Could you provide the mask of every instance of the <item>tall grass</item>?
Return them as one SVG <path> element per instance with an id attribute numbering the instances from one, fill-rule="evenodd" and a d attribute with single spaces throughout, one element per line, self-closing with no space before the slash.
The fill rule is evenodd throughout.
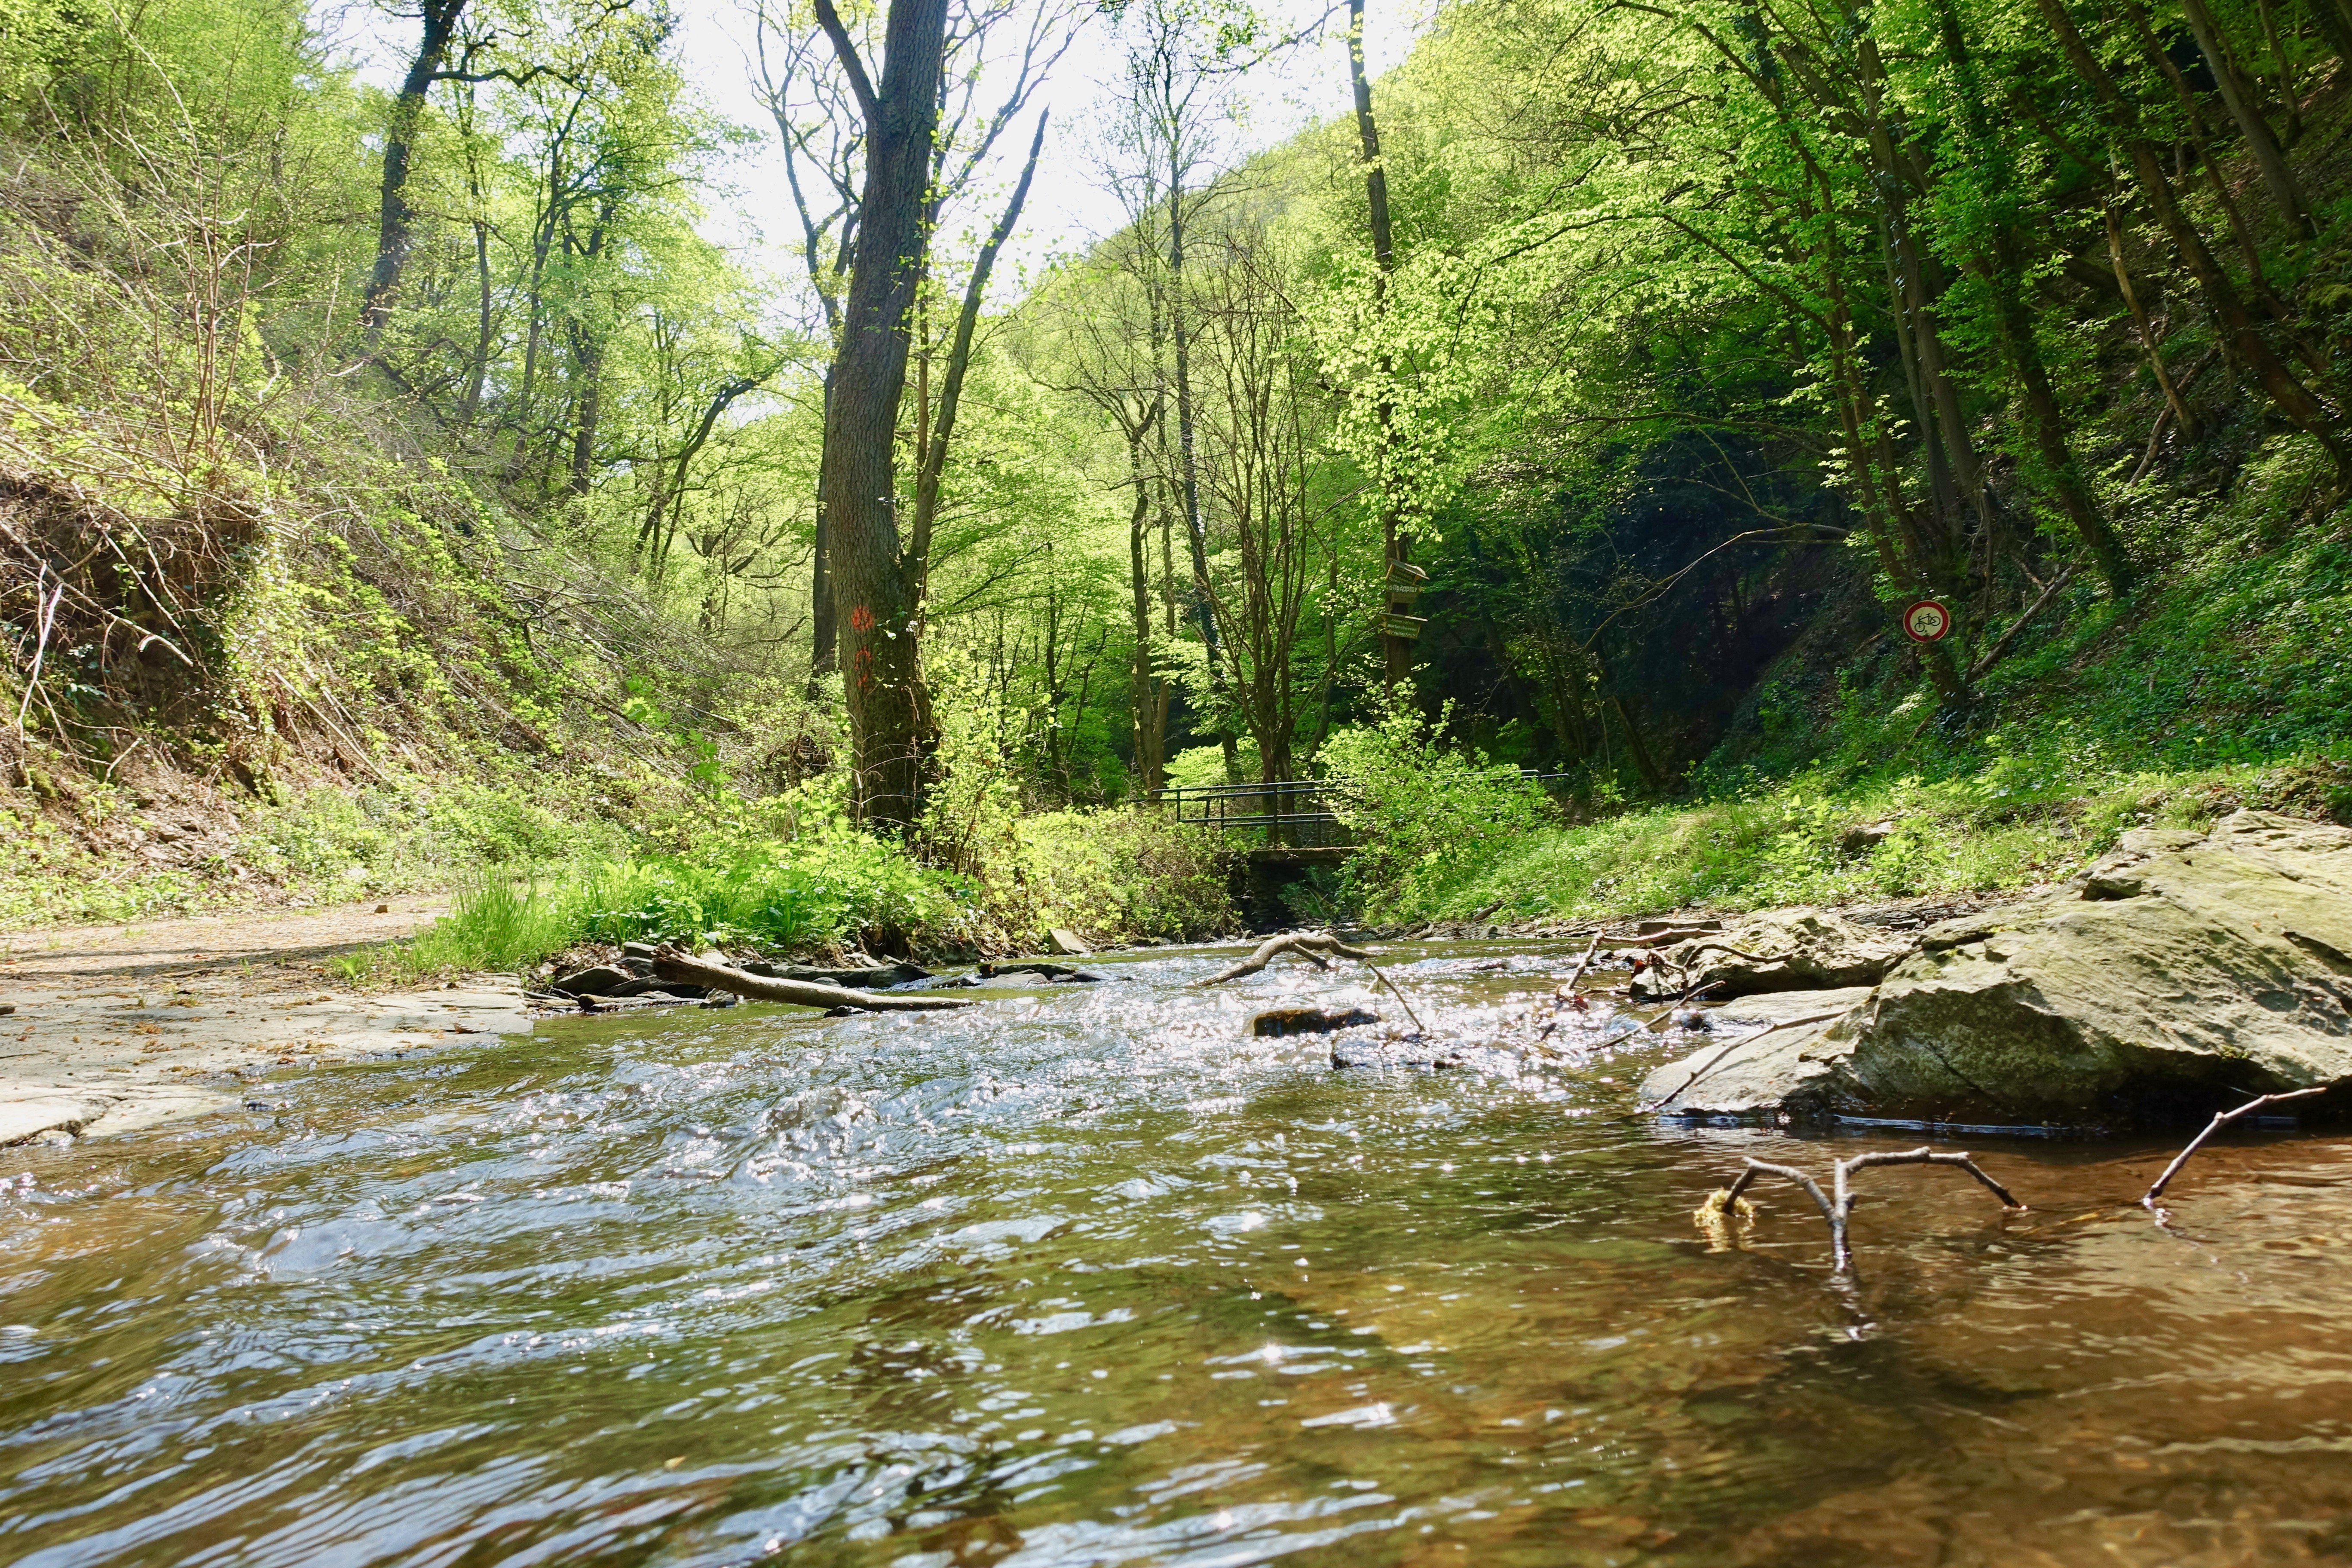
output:
<path id="1" fill-rule="evenodd" d="M 782 954 L 863 942 L 887 951 L 973 947 L 1000 952 L 1034 946 L 1051 926 L 1066 925 L 1105 940 L 1202 937 L 1233 929 L 1222 848 L 1209 835 L 1150 812 L 1110 811 L 1047 813 L 1024 819 L 971 876 L 922 865 L 908 849 L 831 823 L 806 824 L 793 839 L 727 837 L 686 853 L 641 852 L 510 875 L 484 874 L 460 887 L 449 914 L 411 940 L 342 957 L 330 967 L 354 984 L 391 984 L 461 972 L 518 972 L 574 947 L 643 940 Z"/>
<path id="2" fill-rule="evenodd" d="M 785 952 L 843 940 L 859 929 L 881 928 L 911 937 L 950 920 L 955 903 L 943 881 L 873 839 L 789 846 L 759 846 L 703 857 L 650 855 L 541 869 L 518 879 L 488 874 L 460 886 L 449 914 L 405 942 L 348 956 L 331 966 L 349 981 L 378 983 L 460 972 L 517 972 L 584 942 L 613 943 L 642 940 Z"/>

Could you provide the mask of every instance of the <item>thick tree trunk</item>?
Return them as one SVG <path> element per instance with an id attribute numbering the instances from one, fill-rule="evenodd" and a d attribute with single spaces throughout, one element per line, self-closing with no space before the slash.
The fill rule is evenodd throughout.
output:
<path id="1" fill-rule="evenodd" d="M 2224 105 L 2241 132 L 2274 204 L 2305 238 L 2316 233 L 2305 199 L 2287 164 L 2283 149 L 2253 100 L 2253 96 L 2204 0 L 2182 0 L 2183 9 L 2196 40 L 2211 70 Z"/>
<path id="2" fill-rule="evenodd" d="M 1363 49 L 1364 0 L 1349 0 L 1349 57 L 1355 110 L 1364 163 L 1370 226 L 1377 273 L 1375 282 L 1378 301 L 1385 303 L 1388 279 L 1394 269 L 1393 237 L 1385 175 Z M 1383 614 L 1381 638 L 1385 683 L 1399 689 L 1412 681 L 1412 639 L 1388 635 Z M 1383 536 L 1383 584 L 1391 574 L 1388 569 L 1408 560 L 1408 542 L 1401 530 L 1398 508 L 1383 486 L 1381 514 Z M 1375 410 L 1385 448 L 1394 447 L 1393 404 L 1384 393 Z M 1378 373 L 1386 381 L 1393 367 L 1385 351 L 1378 361 Z"/>
<path id="3" fill-rule="evenodd" d="M 395 97 L 386 128 L 381 182 L 378 248 L 361 309 L 361 323 L 371 343 L 379 336 L 399 289 L 402 273 L 413 242 L 413 212 L 404 195 L 415 138 L 420 131 L 426 97 L 440 70 L 466 0 L 423 0 L 421 41 Z"/>
<path id="4" fill-rule="evenodd" d="M 895 508 L 894 442 L 908 355 L 908 326 L 929 243 L 921 223 L 929 180 L 945 43 L 947 0 L 891 0 L 885 28 L 885 69 L 877 89 L 872 86 L 829 0 L 819 0 L 818 13 L 856 84 L 866 121 L 866 174 L 841 339 L 836 351 L 819 492 L 825 515 L 851 736 L 853 797 L 861 820 L 887 831 L 908 831 L 920 816 L 929 717 L 919 668 L 917 614 L 901 553 Z"/>

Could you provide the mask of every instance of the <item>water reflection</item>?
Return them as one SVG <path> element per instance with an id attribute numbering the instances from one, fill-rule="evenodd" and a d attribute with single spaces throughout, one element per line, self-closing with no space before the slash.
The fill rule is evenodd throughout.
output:
<path id="1" fill-rule="evenodd" d="M 2344 1204 L 2352 1162 L 2332 1140 L 2251 1139 L 2201 1153 L 2165 1232 L 2132 1204 L 2168 1149 L 1974 1143 L 2035 1212 L 2006 1217 L 1948 1173 L 1883 1172 L 1854 1218 L 1862 1282 L 1832 1289 L 1822 1223 L 1798 1194 L 1760 1193 L 1753 1226 L 1712 1246 L 1690 1214 L 1749 1153 L 1824 1167 L 1823 1150 L 1767 1131 L 1666 1127 L 1628 1115 L 1641 1071 L 1672 1045 L 1596 1012 L 1531 1048 L 1528 1012 L 1576 955 L 1454 949 L 1390 970 L 1467 1068 L 1332 1071 L 1328 1038 L 1250 1039 L 1248 1014 L 1278 999 L 1387 1008 L 1355 975 L 1279 970 L 1227 991 L 1180 990 L 1213 962 L 1191 953 L 1116 963 L 1106 985 L 993 992 L 971 1013 L 820 1021 L 774 1009 L 563 1021 L 495 1051 L 288 1075 L 274 1095 L 292 1107 L 75 1151 L 5 1155 L 37 1182 L 0 1202 L 0 1553 L 27 1563 L 751 1562 L 901 1565 L 1315 1563 L 2227 1563 L 2323 1561 L 2352 1551 Z M 1839 1139 L 1837 1152 L 1918 1142 Z"/>

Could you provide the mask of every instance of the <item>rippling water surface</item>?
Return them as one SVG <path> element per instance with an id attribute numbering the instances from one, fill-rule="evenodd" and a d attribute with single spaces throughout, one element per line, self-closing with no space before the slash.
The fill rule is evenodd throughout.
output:
<path id="1" fill-rule="evenodd" d="M 1765 1188 L 1752 1228 L 1708 1237 L 1692 1211 L 1748 1152 L 1810 1165 L 1888 1142 L 1664 1126 L 1633 1114 L 1640 1072 L 1681 1044 L 1571 1023 L 1549 1056 L 1472 1051 L 1461 1067 L 1331 1069 L 1328 1040 L 1245 1038 L 1247 1014 L 1278 997 L 1384 1003 L 1341 972 L 1281 971 L 1215 993 L 1179 989 L 1215 961 L 1184 952 L 1105 963 L 1108 984 L 1000 994 L 967 1013 L 834 1021 L 764 1007 L 548 1023 L 529 1041 L 289 1075 L 257 1091 L 283 1107 L 66 1151 L 0 1151 L 0 1559 L 23 1563 L 740 1563 L 776 1554 L 805 1564 L 1414 1563 L 2215 1563 L 2343 1560 L 2352 1547 L 2352 1158 L 2336 1140 L 2277 1135 L 2209 1151 L 2182 1180 L 2168 1230 L 2132 1205 L 2169 1149 L 1977 1141 L 1979 1155 L 2034 1208 L 2011 1217 L 1948 1172 L 1874 1171 L 1856 1222 L 1860 1283 L 1831 1280 L 1822 1223 L 1787 1188 Z M 1523 949 L 1429 949 L 1393 972 L 1436 1033 L 1509 1045 L 1573 956 Z"/>

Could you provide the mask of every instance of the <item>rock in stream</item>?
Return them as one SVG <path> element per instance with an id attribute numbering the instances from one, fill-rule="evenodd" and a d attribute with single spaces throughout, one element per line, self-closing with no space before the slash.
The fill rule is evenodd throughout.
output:
<path id="1" fill-rule="evenodd" d="M 2205 832 L 2154 828 L 2131 831 L 2080 879 L 2036 898 L 1928 927 L 1913 952 L 1836 1019 L 1777 1031 L 1727 1049 L 1716 1044 L 1650 1074 L 1643 1097 L 1669 1112 L 1826 1116 L 2116 1128 L 2172 1124 L 2267 1091 L 2329 1084 L 2352 1077 L 2352 830 L 2242 810 Z"/>

